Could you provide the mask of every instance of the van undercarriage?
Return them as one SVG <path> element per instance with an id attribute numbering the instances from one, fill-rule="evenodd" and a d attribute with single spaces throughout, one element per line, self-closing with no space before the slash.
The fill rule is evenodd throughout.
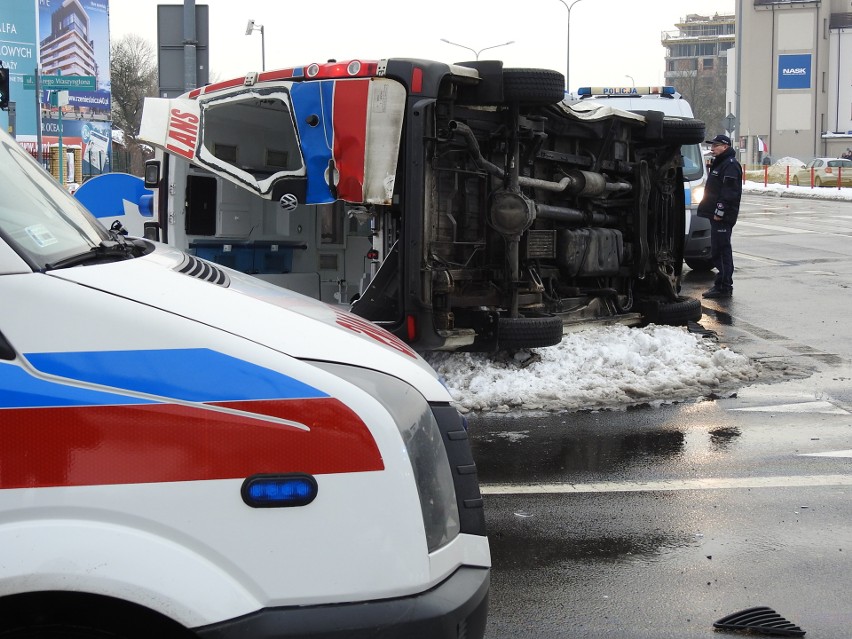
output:
<path id="1" fill-rule="evenodd" d="M 482 350 L 530 348 L 555 344 L 570 327 L 613 322 L 635 325 L 651 322 L 681 324 L 700 318 L 700 304 L 678 296 L 683 251 L 684 215 L 680 144 L 703 139 L 704 124 L 694 120 L 676 120 L 652 113 L 636 118 L 626 114 L 592 118 L 560 102 L 562 75 L 550 71 L 503 69 L 503 99 L 497 104 L 462 85 L 447 84 L 438 100 L 422 110 L 429 124 L 424 145 L 422 216 L 407 212 L 400 217 L 410 223 L 422 218 L 422 229 L 407 229 L 407 236 L 422 234 L 415 283 L 412 262 L 394 250 L 364 294 L 352 306 L 354 312 L 374 321 L 393 323 L 399 315 L 400 271 L 410 278 L 407 288 L 420 292 L 416 303 L 431 319 L 435 332 L 434 348 Z M 487 76 L 487 63 L 480 63 L 479 68 Z M 418 163 L 407 158 L 403 168 Z M 403 197 L 407 206 L 418 205 Z"/>

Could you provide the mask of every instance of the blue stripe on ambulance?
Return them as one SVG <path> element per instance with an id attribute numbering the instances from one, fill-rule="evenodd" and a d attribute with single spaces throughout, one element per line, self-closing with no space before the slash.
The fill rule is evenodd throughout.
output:
<path id="1" fill-rule="evenodd" d="M 45 373 L 99 385 L 125 389 L 135 392 L 195 402 L 216 402 L 281 399 L 326 398 L 327 394 L 293 378 L 263 367 L 208 349 L 166 349 L 160 350 L 40 353 L 25 354 L 26 359 L 37 369 Z"/>
<path id="2" fill-rule="evenodd" d="M 291 89 L 291 96 L 293 104 L 294 116 L 298 129 L 301 148 L 307 172 L 306 202 L 311 203 L 329 203 L 335 201 L 325 177 L 332 157 L 333 141 L 333 122 L 332 117 L 334 81 L 322 81 L 306 83 L 294 83 Z M 311 116 L 315 116 L 320 119 L 311 127 Z"/>
<path id="3" fill-rule="evenodd" d="M 0 408 L 41 408 L 54 407 L 147 404 L 154 403 L 148 400 L 71 386 L 36 378 L 15 364 L 0 364 Z"/>

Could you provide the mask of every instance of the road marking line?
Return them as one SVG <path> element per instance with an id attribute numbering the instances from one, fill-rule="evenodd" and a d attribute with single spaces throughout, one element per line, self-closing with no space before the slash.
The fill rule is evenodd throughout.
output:
<path id="1" fill-rule="evenodd" d="M 779 232 L 784 232 L 794 234 L 809 234 L 818 233 L 814 231 L 779 225 L 762 224 L 753 222 L 740 221 L 739 224 L 746 227 L 762 228 Z"/>
<path id="2" fill-rule="evenodd" d="M 740 260 L 740 258 L 761 263 L 775 265 L 785 265 L 789 262 L 784 261 L 750 255 L 745 253 L 735 251 L 733 252 Z"/>
<path id="3" fill-rule="evenodd" d="M 580 484 L 562 483 L 520 484 L 481 484 L 480 488 L 482 495 L 546 494 L 597 493 L 620 492 L 641 492 L 759 488 L 805 487 L 852 486 L 852 475 L 803 475 L 793 476 L 723 478 L 711 478 L 684 480 L 666 480 L 642 482 L 601 482 Z"/>
<path id="4" fill-rule="evenodd" d="M 761 228 L 774 231 L 792 234 L 816 234 L 839 237 L 849 237 L 849 233 L 842 233 L 823 231 L 819 230 L 819 231 L 804 229 L 799 229 L 792 227 L 777 225 L 763 224 L 752 222 L 740 221 L 738 225 L 746 227 Z"/>
<path id="5" fill-rule="evenodd" d="M 771 405 L 757 406 L 741 408 L 735 408 L 729 409 L 730 411 L 751 412 L 799 413 L 843 414 L 844 415 L 849 414 L 849 412 L 826 401 L 817 400 L 816 401 Z"/>
<path id="6" fill-rule="evenodd" d="M 839 451 L 832 451 L 819 453 L 801 454 L 799 456 L 806 456 L 829 457 L 852 457 L 852 450 L 841 450 Z"/>

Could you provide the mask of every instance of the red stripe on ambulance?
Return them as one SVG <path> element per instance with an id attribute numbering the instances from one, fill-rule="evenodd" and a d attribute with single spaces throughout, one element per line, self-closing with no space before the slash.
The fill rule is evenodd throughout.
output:
<path id="1" fill-rule="evenodd" d="M 182 156 L 188 159 L 192 159 L 195 154 L 195 149 L 198 136 L 198 129 L 199 117 L 192 113 L 183 112 L 178 109 L 171 109 L 167 137 L 166 149 Z"/>
<path id="2" fill-rule="evenodd" d="M 333 125 L 334 129 L 333 152 L 339 173 L 338 198 L 348 201 L 357 202 L 363 201 L 366 142 L 367 113 L 369 102 L 370 80 L 336 81 L 334 91 Z"/>
<path id="3" fill-rule="evenodd" d="M 0 438 L 0 489 L 172 482 L 242 478 L 258 473 L 303 472 L 313 474 L 349 473 L 384 470 L 383 460 L 371 433 L 357 415 L 337 399 L 319 399 L 234 402 L 218 406 L 257 413 L 258 418 L 196 407 L 164 404 L 53 408 L 5 409 Z M 286 419 L 309 426 L 310 431 L 265 420 L 260 414 Z"/>

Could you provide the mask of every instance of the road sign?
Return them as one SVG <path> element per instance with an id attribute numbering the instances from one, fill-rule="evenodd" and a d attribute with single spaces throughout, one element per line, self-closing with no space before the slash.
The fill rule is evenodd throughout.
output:
<path id="1" fill-rule="evenodd" d="M 733 113 L 729 113 L 725 118 L 725 127 L 726 131 L 733 132 L 736 126 L 737 118 Z"/>
<path id="2" fill-rule="evenodd" d="M 78 76 L 40 75 L 41 90 L 68 90 L 89 92 L 96 91 L 96 80 L 95 76 Z M 35 90 L 35 75 L 24 75 L 23 77 L 25 90 Z"/>

